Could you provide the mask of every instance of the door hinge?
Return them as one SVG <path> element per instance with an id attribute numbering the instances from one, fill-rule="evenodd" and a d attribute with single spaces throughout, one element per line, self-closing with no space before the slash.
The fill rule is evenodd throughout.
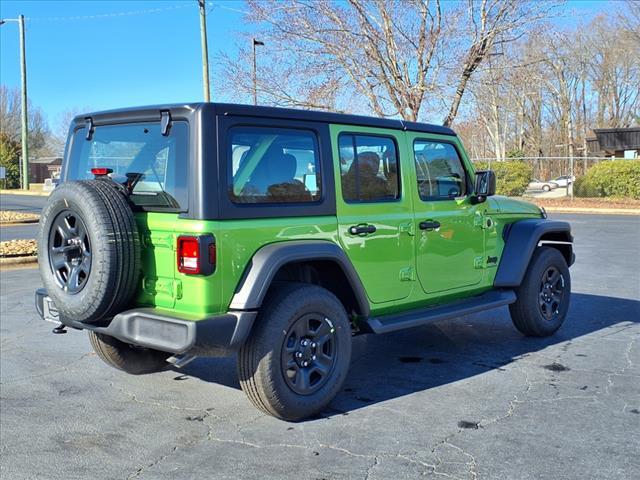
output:
<path id="1" fill-rule="evenodd" d="M 413 221 L 410 222 L 399 224 L 399 232 L 402 233 L 406 233 L 411 236 L 415 236 L 415 225 Z"/>
<path id="2" fill-rule="evenodd" d="M 414 281 L 416 280 L 415 271 L 413 267 L 407 267 L 401 269 L 399 275 L 400 281 Z"/>
<path id="3" fill-rule="evenodd" d="M 173 250 L 176 242 L 174 236 L 171 234 L 167 234 L 147 233 L 142 235 L 142 239 L 143 247 L 148 248 L 155 248 L 159 247 L 171 249 Z"/>
<path id="4" fill-rule="evenodd" d="M 474 269 L 486 269 L 492 267 L 497 267 L 498 263 L 498 256 L 490 256 L 486 257 L 482 256 L 480 257 L 475 257 L 474 262 Z"/>
<path id="5" fill-rule="evenodd" d="M 151 278 L 145 277 L 143 280 L 143 289 L 145 294 L 153 296 L 160 294 L 162 294 L 175 299 L 181 299 L 183 295 L 182 283 L 181 280 L 176 280 L 163 277 L 156 278 L 158 277 Z"/>
<path id="6" fill-rule="evenodd" d="M 491 217 L 485 215 L 485 212 L 477 211 L 474 220 L 474 226 L 479 227 L 483 229 L 490 229 L 494 227 L 494 222 Z"/>

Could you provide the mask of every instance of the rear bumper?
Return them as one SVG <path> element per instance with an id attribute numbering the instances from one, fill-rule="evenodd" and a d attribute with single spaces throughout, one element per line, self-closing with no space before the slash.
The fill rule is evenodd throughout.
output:
<path id="1" fill-rule="evenodd" d="M 167 311 L 154 308 L 138 308 L 122 312 L 115 316 L 107 326 L 98 326 L 66 319 L 61 316 L 45 317 L 45 304 L 47 297 L 46 289 L 38 289 L 35 294 L 36 309 L 43 319 L 57 321 L 72 328 L 85 329 L 112 336 L 126 343 L 178 354 L 189 352 L 222 354 L 239 349 L 249 333 L 257 312 L 248 311 L 231 311 L 225 314 L 201 318 L 197 317 L 169 315 Z"/>

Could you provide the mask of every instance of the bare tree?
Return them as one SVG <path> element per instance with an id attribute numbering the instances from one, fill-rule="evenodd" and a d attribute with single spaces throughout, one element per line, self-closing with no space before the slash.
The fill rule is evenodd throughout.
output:
<path id="1" fill-rule="evenodd" d="M 640 65 L 637 60 L 640 56 L 640 42 L 637 37 L 640 24 L 633 28 L 625 29 L 619 27 L 614 20 L 604 16 L 599 16 L 589 26 L 589 33 L 585 36 L 584 47 L 589 57 L 587 75 L 597 98 L 596 127 L 625 127 L 633 123 L 640 109 Z"/>
<path id="2" fill-rule="evenodd" d="M 515 41 L 524 36 L 527 29 L 537 22 L 551 15 L 557 6 L 554 2 L 527 2 L 520 0 L 467 0 L 466 33 L 466 39 L 467 47 L 460 67 L 456 64 L 456 70 L 460 71 L 454 96 L 448 114 L 444 120 L 443 125 L 450 126 L 456 116 L 469 81 L 478 67 L 493 51 L 496 46 L 503 47 L 504 44 Z"/>
<path id="3" fill-rule="evenodd" d="M 401 116 L 406 119 L 416 120 L 426 94 L 434 90 L 442 44 L 442 16 L 440 0 L 381 1 L 350 0 L 345 4 L 324 0 L 290 0 L 286 2 L 249 0 L 250 20 L 268 26 L 263 36 L 269 40 L 265 49 L 269 55 L 269 65 L 261 67 L 259 91 L 269 103 L 289 105 L 311 108 L 336 109 L 336 104 L 354 93 L 366 100 L 368 108 L 380 116 Z M 229 72 L 239 74 L 248 64 L 245 59 L 238 62 L 229 59 L 225 63 Z M 242 87 L 247 90 L 246 82 Z"/>
<path id="4" fill-rule="evenodd" d="M 9 88 L 4 85 L 0 86 L 0 132 L 7 141 L 15 142 L 20 140 L 21 132 L 21 99 L 19 90 L 16 88 Z M 29 117 L 28 120 L 28 138 L 30 149 L 30 155 L 37 156 L 49 154 L 49 149 L 50 131 L 45 117 L 41 109 L 33 106 L 29 101 L 28 108 Z"/>
<path id="5" fill-rule="evenodd" d="M 268 59 L 261 62 L 258 89 L 262 100 L 271 104 L 335 110 L 357 110 L 363 103 L 367 110 L 379 116 L 399 116 L 406 120 L 417 121 L 425 107 L 441 110 L 445 106 L 449 113 L 444 121 L 448 125 L 456 118 L 467 83 L 478 66 L 487 56 L 497 41 L 510 42 L 523 35 L 527 26 L 548 14 L 553 4 L 549 2 L 525 2 L 521 0 L 473 0 L 444 8 L 439 0 L 348 0 L 344 3 L 330 0 L 296 0 L 278 1 L 248 0 L 249 21 L 265 27 L 259 35 L 268 40 L 260 55 Z M 227 75 L 233 77 L 243 94 L 252 90 L 247 47 L 238 58 L 223 58 Z M 455 84 L 455 94 L 450 93 L 450 84 Z"/>

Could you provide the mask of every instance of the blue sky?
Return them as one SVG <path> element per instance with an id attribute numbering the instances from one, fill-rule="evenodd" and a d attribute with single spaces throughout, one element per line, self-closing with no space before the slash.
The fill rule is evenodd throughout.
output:
<path id="1" fill-rule="evenodd" d="M 42 109 L 54 129 L 63 111 L 75 108 L 98 110 L 148 104 L 195 101 L 202 101 L 201 57 L 197 0 L 97 1 L 22 1 L 0 0 L 0 18 L 13 18 L 23 13 L 27 19 L 27 39 L 28 89 L 31 102 Z M 213 100 L 229 100 L 216 94 L 216 86 L 231 79 L 222 79 L 214 58 L 221 50 L 232 54 L 236 51 L 237 33 L 249 29 L 242 20 L 243 0 L 210 0 L 208 4 L 208 28 Z M 18 34 L 18 23 L 8 23 L 0 26 L 0 83 L 11 87 L 20 85 Z M 604 1 L 570 1 L 566 8 L 567 16 L 556 21 L 570 25 L 610 9 L 611 4 Z"/>
<path id="2" fill-rule="evenodd" d="M 41 107 L 53 126 L 62 112 L 71 108 L 105 109 L 138 105 L 202 100 L 201 55 L 198 6 L 196 1 L 0 1 L 0 17 L 15 18 L 22 13 L 27 18 L 26 35 L 29 96 L 33 104 Z M 218 51 L 235 51 L 236 33 L 244 28 L 240 11 L 245 5 L 240 1 L 218 1 L 208 8 L 208 33 L 213 95 L 218 83 L 223 81 L 213 60 Z M 6 23 L 0 27 L 0 80 L 3 85 L 20 86 L 18 23 Z M 102 16 L 107 14 L 124 12 L 128 15 Z"/>

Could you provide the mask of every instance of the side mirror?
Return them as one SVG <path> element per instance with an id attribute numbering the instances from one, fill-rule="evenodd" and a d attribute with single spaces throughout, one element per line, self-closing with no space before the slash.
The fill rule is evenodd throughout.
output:
<path id="1" fill-rule="evenodd" d="M 473 203 L 481 203 L 485 201 L 487 197 L 495 195 L 496 189 L 496 177 L 494 172 L 490 170 L 485 171 L 477 171 L 476 173 L 475 194 Z"/>

